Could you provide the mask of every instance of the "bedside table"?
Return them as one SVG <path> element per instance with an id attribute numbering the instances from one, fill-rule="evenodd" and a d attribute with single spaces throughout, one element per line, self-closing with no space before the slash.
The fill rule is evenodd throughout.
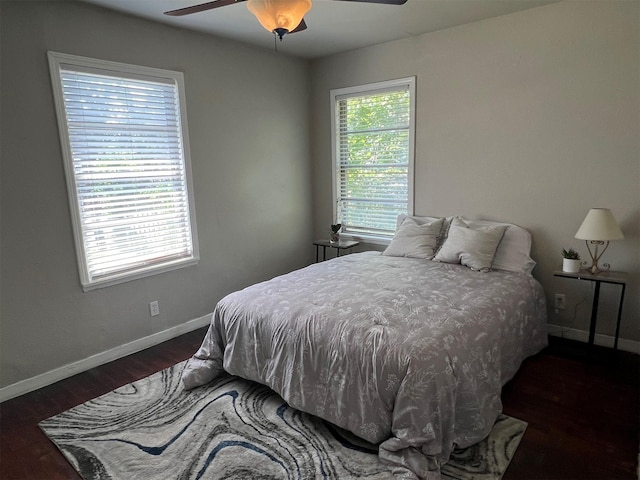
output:
<path id="1" fill-rule="evenodd" d="M 340 256 L 342 250 L 348 250 L 360 244 L 358 241 L 346 240 L 340 240 L 337 242 L 332 242 L 322 239 L 324 240 L 316 240 L 313 244 L 316 248 L 316 264 L 319 260 L 319 250 L 322 246 L 323 258 L 323 262 L 326 258 L 326 247 L 338 249 L 336 256 Z"/>
<path id="2" fill-rule="evenodd" d="M 599 299 L 600 287 L 602 283 L 621 285 L 621 289 L 614 343 L 614 351 L 617 350 L 618 338 L 625 291 L 628 278 L 628 272 L 612 271 L 601 272 L 594 274 L 588 271 L 581 271 L 577 273 L 571 273 L 560 270 L 555 270 L 553 276 L 595 282 L 595 289 L 593 297 L 589 336 L 589 349 L 592 348 L 594 341 Z"/>

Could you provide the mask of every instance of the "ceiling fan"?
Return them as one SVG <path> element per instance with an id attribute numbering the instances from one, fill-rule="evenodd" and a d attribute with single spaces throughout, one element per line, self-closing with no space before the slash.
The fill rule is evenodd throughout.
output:
<path id="1" fill-rule="evenodd" d="M 238 3 L 247 2 L 247 8 L 253 13 L 264 28 L 278 36 L 281 41 L 284 35 L 301 31 L 307 28 L 303 17 L 311 8 L 312 0 L 214 0 L 205 3 L 164 12 L 165 15 L 174 16 L 182 16 L 209 10 Z M 333 0 L 342 1 L 394 5 L 403 5 L 408 0 Z"/>

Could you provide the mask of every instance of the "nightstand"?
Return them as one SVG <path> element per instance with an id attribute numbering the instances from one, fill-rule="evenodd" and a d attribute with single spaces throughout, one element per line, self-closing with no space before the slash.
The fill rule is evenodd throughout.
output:
<path id="1" fill-rule="evenodd" d="M 601 283 L 606 283 L 620 285 L 621 287 L 614 344 L 614 351 L 617 350 L 618 338 L 625 291 L 628 278 L 628 272 L 612 271 L 601 272 L 594 274 L 588 271 L 581 271 L 577 273 L 569 273 L 561 270 L 558 270 L 553 272 L 553 276 L 595 282 L 595 289 L 593 297 L 589 336 L 589 349 L 592 348 L 594 341 L 597 317 L 600 288 Z"/>
<path id="2" fill-rule="evenodd" d="M 340 256 L 343 250 L 348 250 L 360 244 L 358 241 L 346 240 L 340 240 L 336 242 L 330 242 L 330 240 L 321 240 L 316 240 L 313 244 L 316 248 L 316 264 L 319 260 L 319 250 L 322 246 L 323 257 L 323 262 L 326 258 L 326 247 L 338 249 L 336 256 Z"/>

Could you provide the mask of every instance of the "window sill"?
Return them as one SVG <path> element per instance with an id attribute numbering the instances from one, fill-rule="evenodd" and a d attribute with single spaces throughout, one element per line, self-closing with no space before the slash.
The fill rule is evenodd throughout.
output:
<path id="1" fill-rule="evenodd" d="M 379 236 L 358 234 L 340 233 L 340 238 L 357 241 L 361 243 L 388 246 L 391 241 L 391 237 L 385 237 Z"/>
<path id="2" fill-rule="evenodd" d="M 180 259 L 175 261 L 143 268 L 128 272 L 112 275 L 93 281 L 88 281 L 82 284 L 82 288 L 85 293 L 98 289 L 108 287 L 127 282 L 167 272 L 195 265 L 199 262 L 199 257 L 192 257 L 187 259 Z"/>

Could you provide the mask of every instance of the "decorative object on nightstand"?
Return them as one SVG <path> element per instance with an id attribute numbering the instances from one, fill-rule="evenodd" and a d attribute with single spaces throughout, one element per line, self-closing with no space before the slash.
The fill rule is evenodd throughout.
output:
<path id="1" fill-rule="evenodd" d="M 581 264 L 585 267 L 589 267 L 590 272 L 594 275 L 600 272 L 606 271 L 610 269 L 610 264 L 604 263 L 599 267 L 598 262 L 602 255 L 606 250 L 610 241 L 624 238 L 622 233 L 610 209 L 604 208 L 591 208 L 583 222 L 575 235 L 575 238 L 585 240 L 586 245 L 592 260 L 592 264 L 590 267 L 586 261 Z M 598 253 L 598 246 L 604 245 L 602 251 Z M 588 244 L 595 246 L 593 252 Z"/>
<path id="2" fill-rule="evenodd" d="M 578 252 L 572 248 L 567 249 L 562 249 L 563 265 L 562 271 L 570 273 L 579 273 L 581 264 L 580 257 Z"/>
<path id="3" fill-rule="evenodd" d="M 335 243 L 339 242 L 339 233 L 341 228 L 341 224 L 339 223 L 337 224 L 332 224 L 331 226 L 330 241 L 331 243 Z"/>

